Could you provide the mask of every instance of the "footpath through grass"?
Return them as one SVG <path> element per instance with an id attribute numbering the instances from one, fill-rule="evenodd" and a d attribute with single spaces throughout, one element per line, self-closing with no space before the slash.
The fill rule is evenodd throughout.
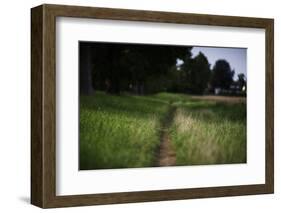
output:
<path id="1" fill-rule="evenodd" d="M 246 163 L 246 103 L 225 103 L 219 102 L 189 100 L 178 105 L 170 132 L 173 144 L 177 154 L 177 165 L 194 165 L 240 163 Z"/>
<path id="2" fill-rule="evenodd" d="M 176 153 L 176 165 L 212 164 L 215 163 L 240 163 L 246 161 L 246 105 L 242 103 L 216 103 L 218 102 L 195 100 L 185 95 L 164 93 L 160 93 L 155 95 L 145 96 L 122 95 L 118 96 L 109 95 L 102 92 L 96 92 L 94 96 L 80 96 L 80 141 L 79 145 L 80 149 L 80 170 L 93 169 L 130 168 L 155 166 L 158 151 L 160 144 L 160 129 L 171 106 L 177 108 L 169 130 L 172 146 Z"/>
<path id="3" fill-rule="evenodd" d="M 161 125 L 161 121 L 164 117 L 168 109 L 166 102 L 151 97 L 126 95 L 118 96 L 109 95 L 101 92 L 96 92 L 94 96 L 80 96 L 80 169 L 122 168 L 145 167 L 152 166 L 155 161 L 155 152 L 160 143 L 159 136 L 159 129 Z"/>

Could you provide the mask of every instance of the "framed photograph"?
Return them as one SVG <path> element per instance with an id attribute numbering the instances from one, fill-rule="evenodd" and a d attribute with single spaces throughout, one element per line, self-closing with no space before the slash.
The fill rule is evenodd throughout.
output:
<path id="1" fill-rule="evenodd" d="M 184 199 L 273 193 L 274 188 L 274 19 L 192 14 L 56 5 L 42 5 L 31 9 L 31 95 L 32 128 L 31 137 L 31 204 L 44 208 Z"/>

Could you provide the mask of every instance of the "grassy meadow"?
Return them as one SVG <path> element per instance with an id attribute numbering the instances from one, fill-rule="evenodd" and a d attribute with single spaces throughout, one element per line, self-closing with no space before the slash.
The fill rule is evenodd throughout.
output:
<path id="1" fill-rule="evenodd" d="M 246 109 L 245 104 L 234 104 L 220 103 L 209 101 L 192 101 L 187 101 L 180 104 L 176 111 L 172 126 L 170 130 L 171 138 L 177 157 L 177 165 L 221 164 L 234 163 L 246 163 Z"/>
<path id="2" fill-rule="evenodd" d="M 80 100 L 80 169 L 118 168 L 139 167 L 147 167 L 152 165 L 155 160 L 155 151 L 159 145 L 159 130 L 161 121 L 168 109 L 168 105 L 160 101 L 149 97 L 124 95 L 120 96 L 113 96 L 97 91 L 94 97 L 88 96 L 82 96 Z"/>
<path id="3" fill-rule="evenodd" d="M 161 142 L 161 128 L 163 128 L 163 122 L 167 122 L 167 114 L 173 106 L 174 112 L 168 127 L 169 139 L 176 156 L 176 165 L 220 164 L 235 163 L 242 163 L 246 162 L 246 104 L 239 102 L 228 102 L 208 100 L 198 100 L 186 95 L 167 93 L 159 93 L 154 95 L 138 96 L 123 94 L 118 96 L 96 91 L 93 96 L 80 96 L 80 141 L 79 146 L 80 166 L 80 170 L 99 169 L 124 168 L 151 167 L 157 165 L 157 161 L 159 149 Z"/>

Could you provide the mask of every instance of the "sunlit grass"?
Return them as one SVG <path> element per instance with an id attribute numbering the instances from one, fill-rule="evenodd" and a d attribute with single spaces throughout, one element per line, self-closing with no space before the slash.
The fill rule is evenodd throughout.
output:
<path id="1" fill-rule="evenodd" d="M 118 168 L 122 168 L 145 167 L 152 166 L 155 161 L 155 152 L 160 143 L 159 136 L 159 131 L 161 119 L 165 114 L 168 108 L 163 102 L 152 100 L 148 97 L 134 96 L 114 96 L 98 92 L 93 96 L 85 96 L 80 98 L 80 169 Z"/>
<path id="2" fill-rule="evenodd" d="M 242 103 L 218 103 L 214 101 L 193 100 L 190 96 L 180 94 L 162 93 L 146 96 L 136 96 L 127 94 L 123 94 L 119 96 L 110 95 L 102 92 L 95 92 L 94 96 L 80 96 L 80 135 L 79 139 L 80 157 L 80 169 L 100 169 L 123 168 L 150 167 L 155 165 L 158 150 L 160 142 L 160 127 L 171 106 L 176 108 L 175 115 L 169 130 L 171 142 L 176 154 L 176 165 L 220 164 L 225 163 L 242 163 L 246 162 L 246 104 Z"/>
<path id="3" fill-rule="evenodd" d="M 187 104 L 180 107 L 176 111 L 173 124 L 170 131 L 172 139 L 172 142 L 177 154 L 177 165 L 221 164 L 234 163 L 246 163 L 246 108 L 245 104 L 237 104 L 215 103 L 203 101 L 193 102 L 190 99 L 191 104 Z"/>

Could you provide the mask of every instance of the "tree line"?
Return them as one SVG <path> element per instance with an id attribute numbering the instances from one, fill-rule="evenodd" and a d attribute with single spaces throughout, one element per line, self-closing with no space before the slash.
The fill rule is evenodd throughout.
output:
<path id="1" fill-rule="evenodd" d="M 234 81 L 233 78 L 235 72 L 227 61 L 222 59 L 217 61 L 211 70 L 207 57 L 201 51 L 197 56 L 193 57 L 191 51 L 193 47 L 189 46 L 153 45 L 128 44 L 110 43 L 99 43 L 79 42 L 79 59 L 80 93 L 86 95 L 94 94 L 94 90 L 101 90 L 113 94 L 119 94 L 123 91 L 131 92 L 137 94 L 147 94 L 165 91 L 172 92 L 198 94 L 202 94 L 215 88 L 219 88 L 228 90 Z M 240 74 L 236 83 L 243 86 L 246 82 L 244 74 Z"/>

